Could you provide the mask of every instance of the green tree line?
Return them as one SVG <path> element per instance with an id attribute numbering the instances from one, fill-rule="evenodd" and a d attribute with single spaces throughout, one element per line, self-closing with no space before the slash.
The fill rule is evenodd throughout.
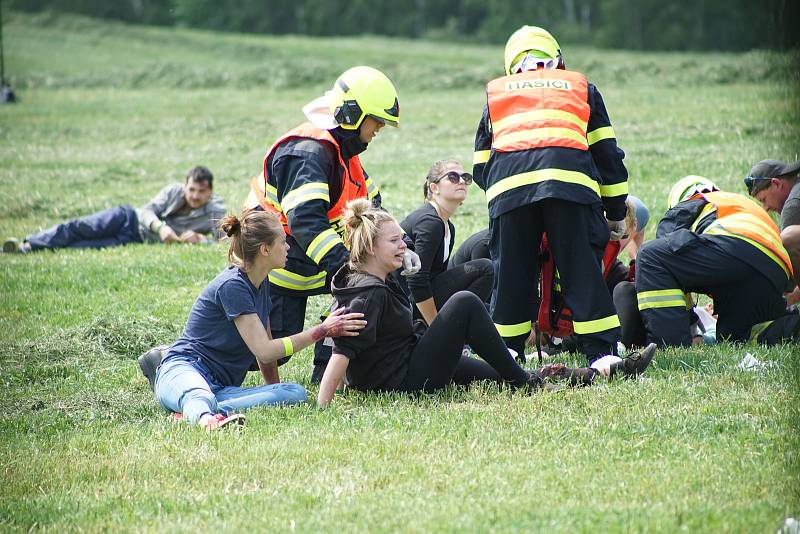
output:
<path id="1" fill-rule="evenodd" d="M 562 41 L 612 48 L 648 50 L 713 50 L 786 49 L 800 46 L 800 34 L 794 26 L 800 18 L 800 2 L 793 0 L 588 0 L 390 0 L 25 0 L 5 0 L 5 7 L 26 11 L 52 10 L 147 24 L 174 25 L 223 31 L 275 34 L 300 34 L 326 36 L 372 34 L 402 37 L 501 43 L 517 28 L 524 23 L 547 27 Z"/>

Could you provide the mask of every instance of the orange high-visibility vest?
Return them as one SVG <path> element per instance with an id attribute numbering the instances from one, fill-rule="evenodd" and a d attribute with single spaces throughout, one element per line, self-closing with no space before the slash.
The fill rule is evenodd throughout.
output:
<path id="1" fill-rule="evenodd" d="M 748 198 L 740 194 L 719 191 L 697 195 L 693 198 L 702 197 L 716 208 L 716 220 L 702 232 L 706 235 L 727 235 L 744 240 L 757 248 L 771 259 L 776 262 L 789 277 L 793 276 L 793 270 L 790 258 L 782 242 L 778 228 L 768 215 L 766 211 Z M 706 214 L 701 214 L 698 221 Z"/>
<path id="2" fill-rule="evenodd" d="M 588 150 L 587 130 L 590 113 L 588 98 L 588 82 L 585 76 L 577 72 L 562 70 L 536 70 L 499 78 L 492 81 L 487 85 L 488 106 L 493 135 L 492 149 L 499 152 L 510 152 L 528 149 L 550 147 L 563 147 Z"/>
<path id="3" fill-rule="evenodd" d="M 309 138 L 330 144 L 335 148 L 339 162 L 343 170 L 341 194 L 335 203 L 331 205 L 327 213 L 330 225 L 340 236 L 344 230 L 341 219 L 346 203 L 350 200 L 357 198 L 373 198 L 377 193 L 377 188 L 365 176 L 358 156 L 352 156 L 346 165 L 344 161 L 339 144 L 330 132 L 316 127 L 307 122 L 290 131 L 277 140 L 267 152 L 264 158 L 263 176 L 254 177 L 251 182 L 251 194 L 245 206 L 253 208 L 254 200 L 264 209 L 272 211 L 279 215 L 284 230 L 287 235 L 291 235 L 286 215 L 278 199 L 276 187 L 269 182 L 268 162 L 279 146 L 287 140 L 299 138 Z"/>

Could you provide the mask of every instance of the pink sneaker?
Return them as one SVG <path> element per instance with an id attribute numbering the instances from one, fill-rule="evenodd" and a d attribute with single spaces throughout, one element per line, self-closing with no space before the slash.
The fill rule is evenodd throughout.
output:
<path id="1" fill-rule="evenodd" d="M 227 416 L 220 414 L 215 414 L 203 422 L 200 423 L 203 428 L 208 431 L 216 430 L 224 427 L 230 424 L 234 424 L 234 426 L 243 426 L 245 423 L 245 418 L 244 414 L 235 413 Z"/>

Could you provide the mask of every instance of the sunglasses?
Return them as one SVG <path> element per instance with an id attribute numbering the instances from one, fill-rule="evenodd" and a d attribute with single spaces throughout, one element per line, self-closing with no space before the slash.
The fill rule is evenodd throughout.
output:
<path id="1" fill-rule="evenodd" d="M 747 188 L 750 195 L 754 194 L 762 189 L 766 188 L 770 181 L 770 177 L 760 177 L 746 176 L 744 179 L 744 183 Z"/>
<path id="2" fill-rule="evenodd" d="M 430 183 L 437 183 L 446 178 L 453 184 L 458 184 L 462 179 L 467 186 L 472 183 L 473 179 L 472 174 L 465 172 L 460 174 L 455 171 L 450 171 L 440 176 Z"/>

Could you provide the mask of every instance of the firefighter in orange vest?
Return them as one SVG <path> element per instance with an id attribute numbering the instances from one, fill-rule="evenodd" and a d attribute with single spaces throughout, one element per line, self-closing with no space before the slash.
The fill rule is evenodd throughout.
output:
<path id="1" fill-rule="evenodd" d="M 638 305 L 649 341 L 665 345 L 690 345 L 691 300 L 687 293 L 695 292 L 712 296 L 717 317 L 717 340 L 745 341 L 750 340 L 770 344 L 790 339 L 797 339 L 800 317 L 788 314 L 783 294 L 793 277 L 792 265 L 776 226 L 763 209 L 746 196 L 721 191 L 710 181 L 700 176 L 687 176 L 676 183 L 670 193 L 667 212 L 659 224 L 655 240 L 645 243 L 637 256 L 636 290 Z"/>
<path id="2" fill-rule="evenodd" d="M 619 333 L 619 321 L 602 274 L 601 260 L 608 238 L 619 239 L 625 234 L 627 171 L 600 93 L 581 73 L 566 70 L 559 45 L 549 32 L 537 27 L 524 26 L 511 36 L 505 48 L 505 75 L 487 84 L 487 104 L 476 135 L 473 173 L 475 181 L 486 191 L 490 221 L 490 251 L 495 267 L 495 282 L 491 306 L 494 323 L 508 345 L 521 354 L 537 309 L 538 252 L 543 231 L 547 235 L 564 292 L 565 304 L 572 310 L 574 328 L 580 349 L 591 362 L 604 355 L 615 354 Z"/>
<path id="3" fill-rule="evenodd" d="M 267 151 L 263 164 L 263 174 L 253 179 L 245 208 L 272 210 L 280 216 L 290 246 L 286 267 L 272 271 L 269 276 L 272 304 L 270 324 L 274 338 L 289 336 L 302 331 L 308 296 L 329 293 L 330 279 L 349 257 L 342 240 L 343 227 L 341 218 L 346 202 L 355 198 L 370 198 L 377 207 L 381 200 L 379 189 L 363 169 L 359 157 L 384 125 L 399 126 L 399 105 L 395 87 L 383 73 L 371 67 L 359 66 L 347 70 L 336 81 L 332 89 L 303 108 L 308 121 L 285 134 Z M 313 381 L 320 381 L 330 354 L 330 348 L 319 343 L 315 350 Z M 419 261 L 410 250 L 403 267 L 409 270 L 418 269 Z"/>

